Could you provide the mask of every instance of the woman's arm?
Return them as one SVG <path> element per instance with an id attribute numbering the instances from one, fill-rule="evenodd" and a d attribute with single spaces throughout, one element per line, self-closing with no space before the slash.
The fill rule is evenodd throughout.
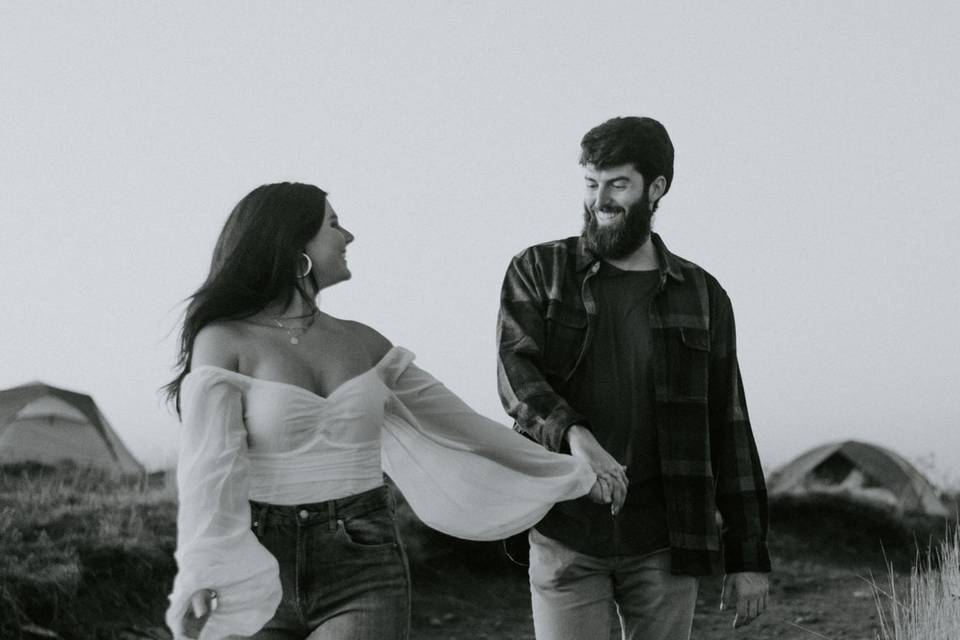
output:
<path id="1" fill-rule="evenodd" d="M 190 359 L 192 368 L 207 365 L 238 372 L 239 358 L 235 333 L 229 326 L 223 323 L 215 323 L 206 326 L 197 334 Z M 190 607 L 184 617 L 184 626 L 188 636 L 197 637 L 209 613 L 217 608 L 219 597 L 214 589 L 204 588 L 196 591 L 190 598 Z"/>
<path id="2" fill-rule="evenodd" d="M 178 568 L 166 620 L 176 639 L 197 634 L 204 640 L 225 637 L 232 634 L 249 635 L 257 631 L 273 614 L 281 596 L 277 561 L 258 541 L 251 530 L 246 429 L 243 420 L 243 397 L 245 378 L 230 374 L 240 363 L 228 326 L 207 327 L 199 334 L 195 345 L 193 366 L 182 387 L 182 422 L 177 477 L 179 507 L 176 557 Z M 217 608 L 211 606 L 213 592 L 217 595 Z"/>
<path id="3" fill-rule="evenodd" d="M 555 502 L 572 499 L 590 493 L 597 477 L 586 462 L 569 455 L 553 453 L 510 429 L 477 413 L 430 375 L 412 364 L 412 354 L 398 349 L 398 357 L 386 365 L 386 381 L 393 393 L 387 407 L 385 430 L 381 441 L 384 470 L 396 483 L 417 515 L 429 526 L 454 536 L 476 540 L 500 539 L 527 529 L 541 519 Z"/>

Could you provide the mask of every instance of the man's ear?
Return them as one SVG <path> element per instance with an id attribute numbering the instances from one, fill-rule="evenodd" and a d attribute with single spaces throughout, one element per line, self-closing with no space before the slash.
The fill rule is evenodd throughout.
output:
<path id="1" fill-rule="evenodd" d="M 651 182 L 648 191 L 648 198 L 652 205 L 657 202 L 666 190 L 666 181 L 665 177 L 661 175 Z"/>

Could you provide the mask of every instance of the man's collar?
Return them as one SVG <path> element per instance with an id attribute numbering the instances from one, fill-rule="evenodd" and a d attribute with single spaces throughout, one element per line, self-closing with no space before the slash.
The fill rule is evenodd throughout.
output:
<path id="1" fill-rule="evenodd" d="M 661 280 L 665 276 L 669 276 L 678 281 L 683 281 L 684 277 L 679 263 L 679 259 L 668 250 L 658 234 L 652 233 L 651 238 L 658 260 L 658 269 L 661 274 Z M 588 269 L 601 259 L 601 258 L 589 249 L 582 235 L 578 238 L 577 245 L 576 267 L 578 272 Z"/>

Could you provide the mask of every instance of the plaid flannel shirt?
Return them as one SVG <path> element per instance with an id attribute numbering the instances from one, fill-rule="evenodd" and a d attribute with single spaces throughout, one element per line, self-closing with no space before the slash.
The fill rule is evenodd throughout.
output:
<path id="1" fill-rule="evenodd" d="M 733 310 L 728 296 L 716 280 L 697 265 L 671 254 L 656 233 L 652 237 L 659 261 L 660 285 L 650 309 L 653 352 L 656 428 L 674 574 L 709 575 L 718 564 L 721 548 L 726 573 L 771 570 L 767 544 L 767 504 L 765 483 L 749 421 L 736 353 Z M 533 246 L 513 258 L 504 279 L 498 325 L 498 388 L 505 409 L 516 420 L 513 428 L 553 451 L 566 451 L 565 434 L 572 424 L 590 425 L 564 398 L 564 389 L 591 340 L 595 324 L 596 308 L 589 282 L 599 267 L 599 259 L 586 250 L 579 236 Z M 723 523 L 718 533 L 716 516 L 718 509 Z"/>

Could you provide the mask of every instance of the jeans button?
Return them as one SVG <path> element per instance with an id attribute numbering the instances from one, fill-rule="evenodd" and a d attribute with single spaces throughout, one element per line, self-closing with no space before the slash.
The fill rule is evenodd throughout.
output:
<path id="1" fill-rule="evenodd" d="M 309 514 L 308 510 L 303 509 L 301 510 L 300 510 L 298 515 L 302 520 L 306 520 L 308 518 Z"/>

